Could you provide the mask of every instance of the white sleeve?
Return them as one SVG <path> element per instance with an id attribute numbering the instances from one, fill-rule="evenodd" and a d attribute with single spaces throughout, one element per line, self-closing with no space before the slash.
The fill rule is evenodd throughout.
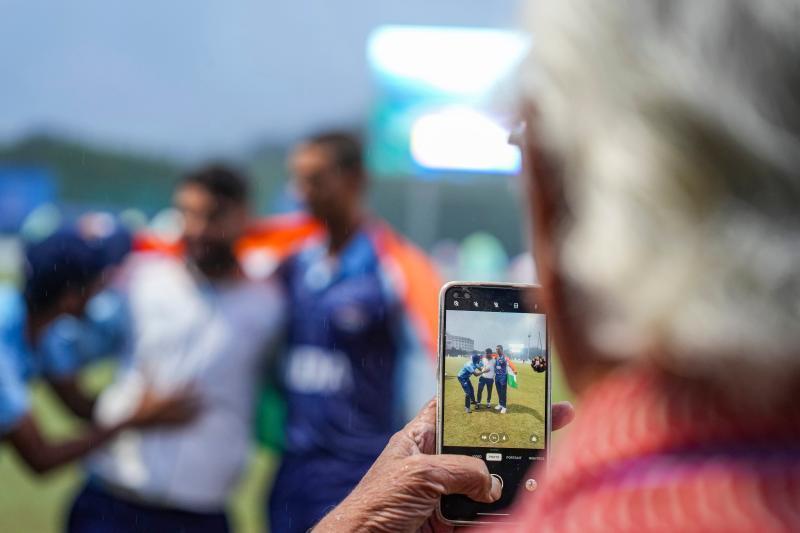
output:
<path id="1" fill-rule="evenodd" d="M 98 398 L 94 409 L 93 418 L 96 423 L 103 427 L 109 427 L 119 424 L 132 416 L 138 406 L 145 391 L 146 383 L 144 375 L 135 368 L 131 368 L 117 378 L 115 382 L 104 390 Z"/>

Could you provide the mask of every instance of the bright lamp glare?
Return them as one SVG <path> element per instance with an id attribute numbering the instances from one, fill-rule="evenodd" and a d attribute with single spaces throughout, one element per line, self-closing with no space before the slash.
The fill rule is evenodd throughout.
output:
<path id="1" fill-rule="evenodd" d="M 415 120 L 411 128 L 410 145 L 412 157 L 418 165 L 430 169 L 512 173 L 518 170 L 520 163 L 520 155 L 518 149 L 508 143 L 508 131 L 486 115 L 468 107 L 459 106 L 446 108 L 424 114 Z"/>
<path id="2" fill-rule="evenodd" d="M 450 94 L 473 95 L 484 94 L 497 82 L 510 72 L 522 58 L 527 48 L 527 41 L 519 34 L 507 31 L 491 29 L 385 26 L 373 31 L 368 44 L 368 57 L 371 64 L 382 76 L 426 89 Z"/>

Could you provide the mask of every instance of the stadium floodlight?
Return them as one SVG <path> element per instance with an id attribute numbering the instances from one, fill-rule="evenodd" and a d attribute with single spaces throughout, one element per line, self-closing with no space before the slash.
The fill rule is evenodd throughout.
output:
<path id="1" fill-rule="evenodd" d="M 435 110 L 423 114 L 413 122 L 410 134 L 410 149 L 414 161 L 422 167 L 433 169 L 512 173 L 519 168 L 521 159 L 519 150 L 507 142 L 509 132 L 489 116 L 467 106 L 453 106 Z"/>
<path id="2" fill-rule="evenodd" d="M 379 174 L 386 175 L 410 173 L 428 177 L 444 175 L 441 171 L 459 174 L 514 174 L 519 170 L 521 157 L 518 149 L 508 144 L 509 132 L 500 115 L 508 112 L 504 103 L 509 95 L 495 91 L 512 75 L 529 50 L 529 37 L 514 31 L 486 28 L 405 26 L 389 25 L 375 29 L 367 41 L 367 56 L 378 90 L 371 134 L 370 164 Z"/>
<path id="3" fill-rule="evenodd" d="M 511 343 L 507 346 L 509 346 L 509 350 L 514 354 L 518 354 L 522 353 L 522 352 L 525 347 L 525 345 L 521 343 Z"/>
<path id="4" fill-rule="evenodd" d="M 485 28 L 394 26 L 377 27 L 369 37 L 367 55 L 371 66 L 384 78 L 400 84 L 415 86 L 424 91 L 433 91 L 452 95 L 481 95 L 486 93 L 499 81 L 511 72 L 524 56 L 528 47 L 528 39 L 519 33 L 505 30 Z"/>

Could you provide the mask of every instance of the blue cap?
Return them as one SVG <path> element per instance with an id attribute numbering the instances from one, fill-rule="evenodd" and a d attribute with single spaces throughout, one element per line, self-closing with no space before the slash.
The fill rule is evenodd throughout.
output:
<path id="1" fill-rule="evenodd" d="M 129 230 L 124 226 L 112 214 L 101 212 L 84 214 L 77 222 L 77 228 L 80 235 L 93 248 L 97 249 L 106 267 L 120 264 L 131 251 L 133 246 L 133 239 Z"/>
<path id="2" fill-rule="evenodd" d="M 25 279 L 25 297 L 34 306 L 46 306 L 53 303 L 68 289 L 86 290 L 100 276 L 107 265 L 100 248 L 92 246 L 74 231 L 64 230 L 55 233 L 39 242 L 29 245 L 26 250 Z"/>
<path id="3" fill-rule="evenodd" d="M 479 364 L 481 361 L 481 356 L 476 354 L 474 355 L 472 355 L 472 362 L 475 364 Z"/>

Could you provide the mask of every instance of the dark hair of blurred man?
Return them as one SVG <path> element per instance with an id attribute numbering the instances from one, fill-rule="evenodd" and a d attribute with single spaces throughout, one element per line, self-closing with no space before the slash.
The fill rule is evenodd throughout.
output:
<path id="1" fill-rule="evenodd" d="M 252 421 L 262 364 L 283 322 L 283 301 L 276 283 L 269 279 L 251 280 L 240 266 L 233 248 L 250 223 L 247 178 L 227 166 L 212 164 L 189 173 L 177 184 L 173 203 L 183 217 L 182 253 L 172 254 L 150 251 L 131 255 L 115 288 L 122 320 L 113 322 L 119 326 L 101 336 L 112 341 L 96 350 L 118 353 L 124 361 L 112 385 L 101 395 L 96 412 L 99 419 L 113 425 L 120 410 L 134 402 L 143 381 L 151 380 L 162 390 L 191 390 L 201 402 L 203 408 L 193 423 L 168 431 L 130 431 L 93 455 L 88 464 L 90 480 L 77 497 L 68 519 L 69 532 L 126 531 L 134 522 L 139 531 L 183 531 L 224 532 L 230 530 L 226 510 L 233 489 L 246 466 L 253 435 Z"/>
<path id="2" fill-rule="evenodd" d="M 363 199 L 368 183 L 368 177 L 363 165 L 363 151 L 360 143 L 355 136 L 342 132 L 331 132 L 313 136 L 302 143 L 294 150 L 290 158 L 290 167 L 298 193 L 310 214 L 326 225 L 330 237 L 329 252 L 334 255 L 341 250 L 353 234 L 359 230 L 365 218 Z"/>
<path id="3" fill-rule="evenodd" d="M 7 440 L 31 469 L 38 473 L 43 473 L 84 456 L 123 430 L 138 426 L 181 421 L 190 416 L 191 407 L 180 398 L 165 396 L 161 398 L 146 394 L 130 413 L 115 424 L 105 427 L 90 425 L 86 431 L 76 438 L 56 443 L 49 442 L 42 434 L 31 410 L 29 383 L 38 378 L 45 378 L 65 404 L 77 416 L 90 420 L 94 400 L 84 395 L 75 381 L 60 374 L 65 366 L 53 325 L 64 315 L 79 316 L 83 314 L 89 299 L 99 288 L 102 274 L 106 265 L 102 251 L 95 248 L 73 231 L 62 231 L 26 248 L 24 295 L 7 286 L 0 287 L 0 440 Z"/>

